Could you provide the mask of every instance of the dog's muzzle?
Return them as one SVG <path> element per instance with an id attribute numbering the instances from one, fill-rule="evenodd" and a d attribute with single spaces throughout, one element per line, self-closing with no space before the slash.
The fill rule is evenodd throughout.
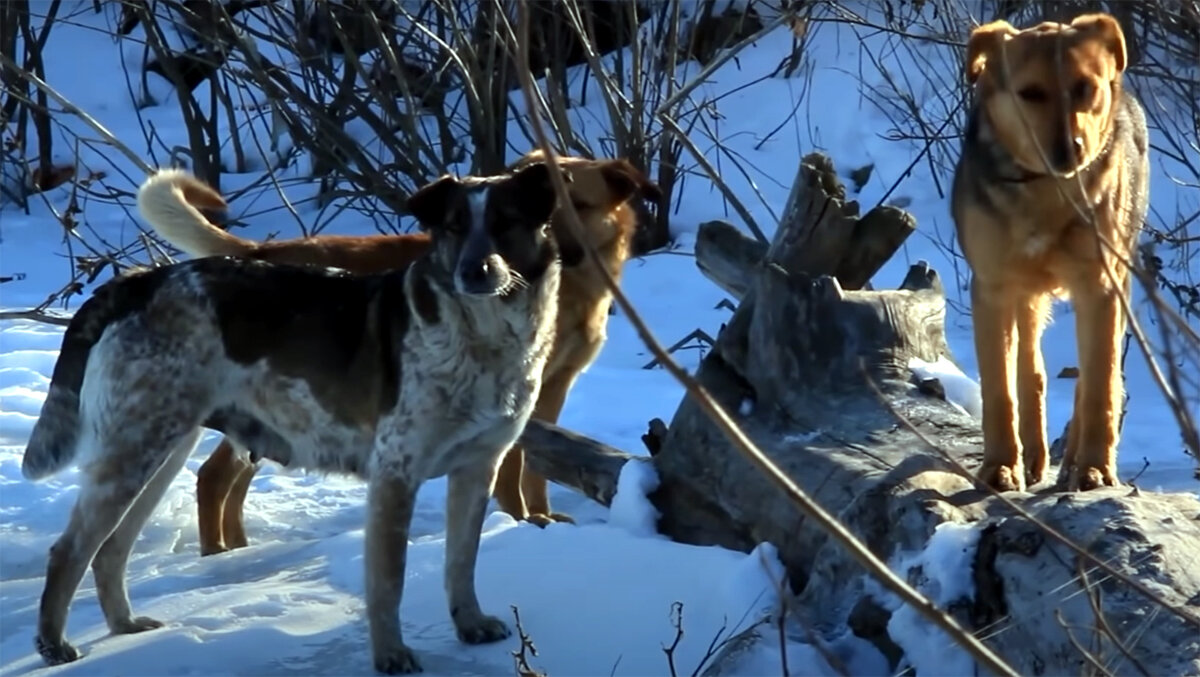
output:
<path id="1" fill-rule="evenodd" d="M 1051 169 L 1058 175 L 1069 175 L 1078 169 L 1084 154 L 1084 143 L 1082 138 L 1078 136 L 1067 136 L 1056 143 L 1049 157 Z"/>
<path id="2" fill-rule="evenodd" d="M 479 259 L 460 259 L 455 272 L 455 280 L 458 291 L 465 294 L 489 296 L 499 293 L 507 284 L 507 272 L 492 255 Z"/>

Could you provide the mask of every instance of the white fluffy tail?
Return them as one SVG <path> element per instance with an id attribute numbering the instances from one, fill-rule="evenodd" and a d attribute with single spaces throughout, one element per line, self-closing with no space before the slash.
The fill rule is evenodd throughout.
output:
<path id="1" fill-rule="evenodd" d="M 240 238 L 221 229 L 209 221 L 198 208 L 223 211 L 228 207 L 223 198 L 209 186 L 182 169 L 163 169 L 147 178 L 138 191 L 138 207 L 142 216 L 161 237 L 193 257 L 202 257 L 220 255 L 242 255 L 256 246 L 254 242 Z"/>

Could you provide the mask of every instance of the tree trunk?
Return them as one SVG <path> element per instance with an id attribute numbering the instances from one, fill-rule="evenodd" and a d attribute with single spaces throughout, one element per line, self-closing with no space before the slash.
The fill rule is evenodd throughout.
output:
<path id="1" fill-rule="evenodd" d="M 1083 659 L 1077 641 L 1117 674 L 1136 671 L 1135 661 L 1156 676 L 1200 673 L 1200 627 L 1157 609 L 1135 591 L 1082 563 L 1105 624 L 1135 659 L 1124 659 L 1099 627 L 1074 554 L 953 471 L 949 463 L 896 418 L 892 409 L 955 459 L 973 470 L 980 461 L 982 436 L 977 422 L 938 397 L 939 389 L 913 383 L 908 360 L 951 358 L 943 332 L 944 296 L 937 274 L 923 262 L 914 265 L 898 291 L 847 291 L 844 284 L 863 284 L 912 228 L 911 218 L 895 210 L 856 220 L 827 158 L 809 156 L 804 160 L 793 199 L 784 221 L 761 262 L 742 251 L 743 261 L 721 286 L 742 289 L 741 303 L 694 376 L 772 460 L 883 559 L 898 567 L 932 596 L 939 588 L 936 570 L 924 571 L 897 558 L 922 552 L 942 524 L 973 525 L 979 537 L 969 577 L 973 584 L 959 599 L 941 600 L 967 627 L 975 629 L 1021 674 L 1079 674 Z M 895 624 L 913 629 L 903 615 L 889 628 L 895 608 L 848 555 L 817 528 L 737 451 L 691 399 L 685 396 L 664 435 L 653 435 L 660 486 L 650 498 L 660 512 L 659 531 L 680 542 L 748 550 L 765 540 L 776 546 L 799 602 L 794 608 L 816 628 L 833 628 L 846 623 L 897 663 L 904 641 Z M 1156 495 L 1116 488 L 1077 494 L 1017 495 L 1026 509 L 1118 569 L 1150 585 L 1168 601 L 1200 618 L 1200 521 L 1200 500 L 1188 495 Z M 535 469 L 608 505 L 613 498 L 621 465 L 632 457 L 547 425 L 532 421 L 524 436 L 527 457 Z M 721 267 L 700 254 L 697 263 L 708 273 Z"/>

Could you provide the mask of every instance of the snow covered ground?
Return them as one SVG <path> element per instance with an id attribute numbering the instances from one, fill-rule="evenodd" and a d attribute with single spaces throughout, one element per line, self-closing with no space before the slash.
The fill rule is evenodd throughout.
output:
<path id="1" fill-rule="evenodd" d="M 195 472 L 216 442 L 208 434 L 140 537 L 128 570 L 135 611 L 167 621 L 167 628 L 134 636 L 109 637 L 88 576 L 75 599 L 67 635 L 87 654 L 82 661 L 37 674 L 371 674 L 363 609 L 362 546 L 365 488 L 355 480 L 264 470 L 256 478 L 245 508 L 251 547 L 205 559 L 198 558 L 194 492 Z M 668 675 L 663 647 L 673 641 L 672 604 L 682 602 L 684 635 L 674 658 L 680 672 L 692 673 L 717 633 L 735 634 L 778 605 L 779 563 L 768 545 L 751 554 L 673 544 L 646 528 L 654 515 L 643 494 L 655 481 L 640 468 L 629 467 L 611 511 L 556 487 L 555 506 L 578 517 L 580 523 L 539 529 L 494 511 L 485 522 L 477 583 L 485 610 L 509 619 L 514 604 L 540 653 L 530 662 L 553 675 Z M 721 68 L 698 92 L 720 99 L 722 139 L 744 162 L 762 200 L 742 198 L 768 234 L 787 197 L 799 157 L 814 149 L 828 150 L 843 173 L 873 162 L 875 169 L 857 197 L 868 209 L 899 183 L 891 198 L 917 216 L 920 229 L 872 282 L 878 288 L 897 286 L 911 263 L 924 259 L 943 275 L 951 302 L 946 329 L 954 357 L 968 375 L 976 374 L 962 267 L 944 248 L 952 230 L 947 204 L 924 161 L 911 166 L 916 146 L 882 137 L 893 125 L 855 90 L 863 45 L 871 46 L 890 73 L 914 71 L 910 54 L 886 50 L 885 36 L 842 24 L 812 24 L 807 79 L 764 78 L 790 50 L 792 35 L 782 27 Z M 78 488 L 75 468 L 37 485 L 20 477 L 21 453 L 40 408 L 61 339 L 61 328 L 27 321 L 0 322 L 0 677 L 27 673 L 43 665 L 31 648 L 47 550 L 64 526 Z M 90 2 L 67 3 L 72 20 L 53 29 L 46 51 L 48 81 L 137 151 L 146 149 L 141 123 L 150 122 L 167 146 L 188 144 L 174 101 L 136 111 L 119 74 L 122 54 L 107 33 L 112 17 L 92 14 Z M 663 371 L 640 368 L 649 358 L 625 316 L 611 319 L 608 345 L 571 394 L 560 424 L 636 454 L 649 418 L 671 418 L 682 390 Z M 463 646 L 454 636 L 442 589 L 444 479 L 423 486 L 414 522 L 402 612 L 406 638 L 431 674 L 511 674 L 517 639 L 480 647 Z M 696 225 L 713 217 L 734 219 L 709 181 L 692 176 L 672 222 L 678 248 L 629 262 L 623 285 L 658 337 L 668 344 L 698 327 L 714 335 L 729 312 L 715 307 L 724 294 L 697 271 L 690 254 Z M 0 211 L 0 276 L 20 274 L 24 279 L 0 285 L 0 308 L 35 306 L 64 281 L 69 261 L 54 211 L 68 204 L 62 187 L 32 201 L 28 215 L 6 204 Z M 1140 481 L 1144 488 L 1197 491 L 1172 418 L 1139 355 L 1132 353 L 1126 371 L 1131 400 L 1122 443 L 1122 476 L 1128 477 L 1150 462 Z M 1073 381 L 1052 377 L 1074 363 L 1073 317 L 1060 305 L 1044 343 L 1049 374 L 1049 428 L 1055 436 L 1069 416 Z M 133 241 L 140 227 L 127 199 L 120 205 L 94 200 L 83 202 L 85 226 L 114 244 Z M 945 595 L 956 594 L 971 534 L 947 533 L 923 552 L 895 562 L 941 562 Z M 874 648 L 848 634 L 830 639 L 830 646 L 853 674 L 886 674 L 888 665 Z M 108 171 L 108 183 L 131 192 L 143 176 L 109 149 L 78 148 L 83 164 Z M 1173 214 L 1178 203 L 1195 207 L 1198 192 L 1170 183 L 1171 167 L 1156 160 L 1152 188 L 1155 204 Z M 978 412 L 978 389 L 946 362 L 912 368 L 944 379 L 948 392 L 967 412 Z M 232 207 L 254 215 L 241 233 L 257 238 L 282 227 L 269 213 L 280 201 L 269 191 Z M 789 639 L 787 660 L 792 674 L 836 674 L 810 645 Z M 780 674 L 779 646 L 763 641 L 736 665 L 742 674 Z M 899 637 L 910 651 L 936 654 L 945 644 L 914 625 Z M 370 232 L 368 224 L 349 214 L 327 232 Z M 747 177 L 732 169 L 723 176 L 740 196 L 754 195 Z M 226 191 L 253 183 L 262 169 L 223 178 Z M 686 367 L 694 369 L 703 355 L 698 347 L 675 354 Z M 913 84 L 918 101 L 932 100 L 937 83 Z M 76 148 L 59 142 L 60 160 L 69 161 Z M 312 195 L 312 185 L 299 185 L 288 196 Z M 85 138 L 96 134 L 64 117 Z M 714 163 L 721 151 L 705 148 Z"/>

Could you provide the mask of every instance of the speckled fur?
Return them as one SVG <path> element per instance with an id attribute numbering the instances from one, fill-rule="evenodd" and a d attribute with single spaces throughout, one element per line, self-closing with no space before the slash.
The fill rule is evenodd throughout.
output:
<path id="1" fill-rule="evenodd" d="M 435 242 L 431 252 L 407 270 L 372 276 L 219 257 L 198 259 L 110 281 L 80 308 L 67 331 L 47 401 L 26 449 L 23 470 L 31 480 L 46 476 L 77 460 L 85 478 L 68 526 L 50 552 L 35 644 L 48 664 L 74 661 L 80 654 L 63 636 L 69 605 L 89 563 L 93 566 L 100 603 L 113 633 L 139 632 L 161 626 L 156 620 L 132 615 L 124 578 L 125 564 L 138 533 L 195 445 L 202 425 L 220 429 L 238 443 L 291 467 L 358 474 L 370 482 L 365 549 L 367 613 L 375 668 L 389 674 L 420 671 L 419 664 L 401 638 L 399 614 L 408 531 L 416 492 L 424 480 L 448 474 L 446 589 L 459 638 L 473 644 L 508 637 L 506 624 L 481 612 L 474 588 L 475 561 L 484 512 L 502 454 L 515 441 L 531 413 L 554 336 L 560 269 L 547 221 L 556 203 L 544 168 L 491 179 L 441 179 L 409 202 Z M 468 229 L 464 229 L 461 193 L 485 184 L 502 204 L 471 212 L 474 222 L 485 223 L 495 285 L 492 293 L 463 294 L 458 275 L 471 264 Z M 517 182 L 533 195 L 511 193 Z"/>

